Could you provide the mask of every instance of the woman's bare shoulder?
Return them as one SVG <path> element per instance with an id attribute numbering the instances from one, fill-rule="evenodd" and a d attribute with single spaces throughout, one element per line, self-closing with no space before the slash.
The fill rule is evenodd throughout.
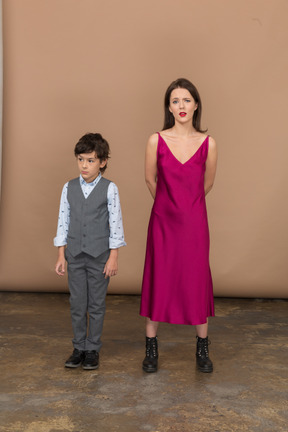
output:
<path id="1" fill-rule="evenodd" d="M 209 148 L 214 149 L 216 149 L 216 142 L 214 138 L 209 135 Z"/>
<path id="2" fill-rule="evenodd" d="M 157 147 L 159 136 L 159 134 L 157 133 L 153 133 L 148 139 L 147 146 L 151 148 L 153 148 Z"/>

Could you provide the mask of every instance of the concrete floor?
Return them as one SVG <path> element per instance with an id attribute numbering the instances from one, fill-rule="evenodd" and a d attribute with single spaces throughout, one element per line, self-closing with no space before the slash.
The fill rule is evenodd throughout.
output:
<path id="1" fill-rule="evenodd" d="M 277 300 L 215 299 L 217 317 L 210 320 L 210 355 L 214 363 L 214 372 L 210 374 L 199 373 L 195 367 L 195 345 L 194 328 L 161 323 L 159 333 L 160 359 L 159 371 L 155 374 L 145 374 L 140 367 L 144 356 L 144 320 L 138 314 L 140 300 L 138 296 L 107 296 L 107 309 L 99 369 L 95 371 L 64 369 L 64 362 L 72 351 L 68 294 L 0 293 L 0 432 L 143 432 L 229 432 L 234 431 L 265 432 L 288 431 L 288 352 L 287 347 L 288 325 L 288 301 Z"/>

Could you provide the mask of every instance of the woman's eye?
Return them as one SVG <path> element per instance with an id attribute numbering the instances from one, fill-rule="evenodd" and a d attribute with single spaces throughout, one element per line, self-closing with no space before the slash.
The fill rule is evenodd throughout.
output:
<path id="1" fill-rule="evenodd" d="M 185 102 L 190 102 L 190 99 L 186 99 Z"/>
<path id="2" fill-rule="evenodd" d="M 176 104 L 179 102 L 176 100 L 175 100 L 171 103 Z"/>

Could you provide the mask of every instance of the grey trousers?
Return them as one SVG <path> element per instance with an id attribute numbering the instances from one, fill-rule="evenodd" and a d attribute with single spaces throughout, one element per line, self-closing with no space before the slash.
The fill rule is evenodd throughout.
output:
<path id="1" fill-rule="evenodd" d="M 87 350 L 95 350 L 99 352 L 102 345 L 101 341 L 101 337 L 105 312 L 105 302 L 109 278 L 105 279 L 103 273 L 104 267 L 109 257 L 110 252 L 109 250 L 95 258 L 83 252 L 75 257 L 73 257 L 66 248 L 65 254 L 68 270 L 68 280 L 70 295 L 70 301 L 72 325 L 74 336 L 72 341 L 74 348 L 84 351 Z"/>

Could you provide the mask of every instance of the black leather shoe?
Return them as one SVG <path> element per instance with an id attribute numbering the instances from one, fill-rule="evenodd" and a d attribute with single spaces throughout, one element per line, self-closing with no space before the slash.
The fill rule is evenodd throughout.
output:
<path id="1" fill-rule="evenodd" d="M 206 373 L 211 373 L 213 370 L 213 364 L 209 357 L 209 353 L 208 346 L 210 343 L 207 336 L 206 338 L 201 338 L 197 336 L 197 341 L 196 358 L 197 366 L 199 371 Z"/>
<path id="2" fill-rule="evenodd" d="M 81 351 L 75 348 L 72 354 L 69 358 L 65 363 L 65 367 L 70 368 L 76 368 L 80 366 L 81 365 L 84 358 L 84 351 Z"/>
<path id="3" fill-rule="evenodd" d="M 99 366 L 99 353 L 95 350 L 87 350 L 89 351 L 85 351 L 85 357 L 82 366 L 82 368 L 86 370 L 90 370 L 97 369 Z"/>
<path id="4" fill-rule="evenodd" d="M 157 372 L 158 366 L 158 344 L 157 337 L 151 338 L 146 337 L 146 355 L 144 359 L 142 364 L 142 368 L 145 372 L 150 373 Z"/>

